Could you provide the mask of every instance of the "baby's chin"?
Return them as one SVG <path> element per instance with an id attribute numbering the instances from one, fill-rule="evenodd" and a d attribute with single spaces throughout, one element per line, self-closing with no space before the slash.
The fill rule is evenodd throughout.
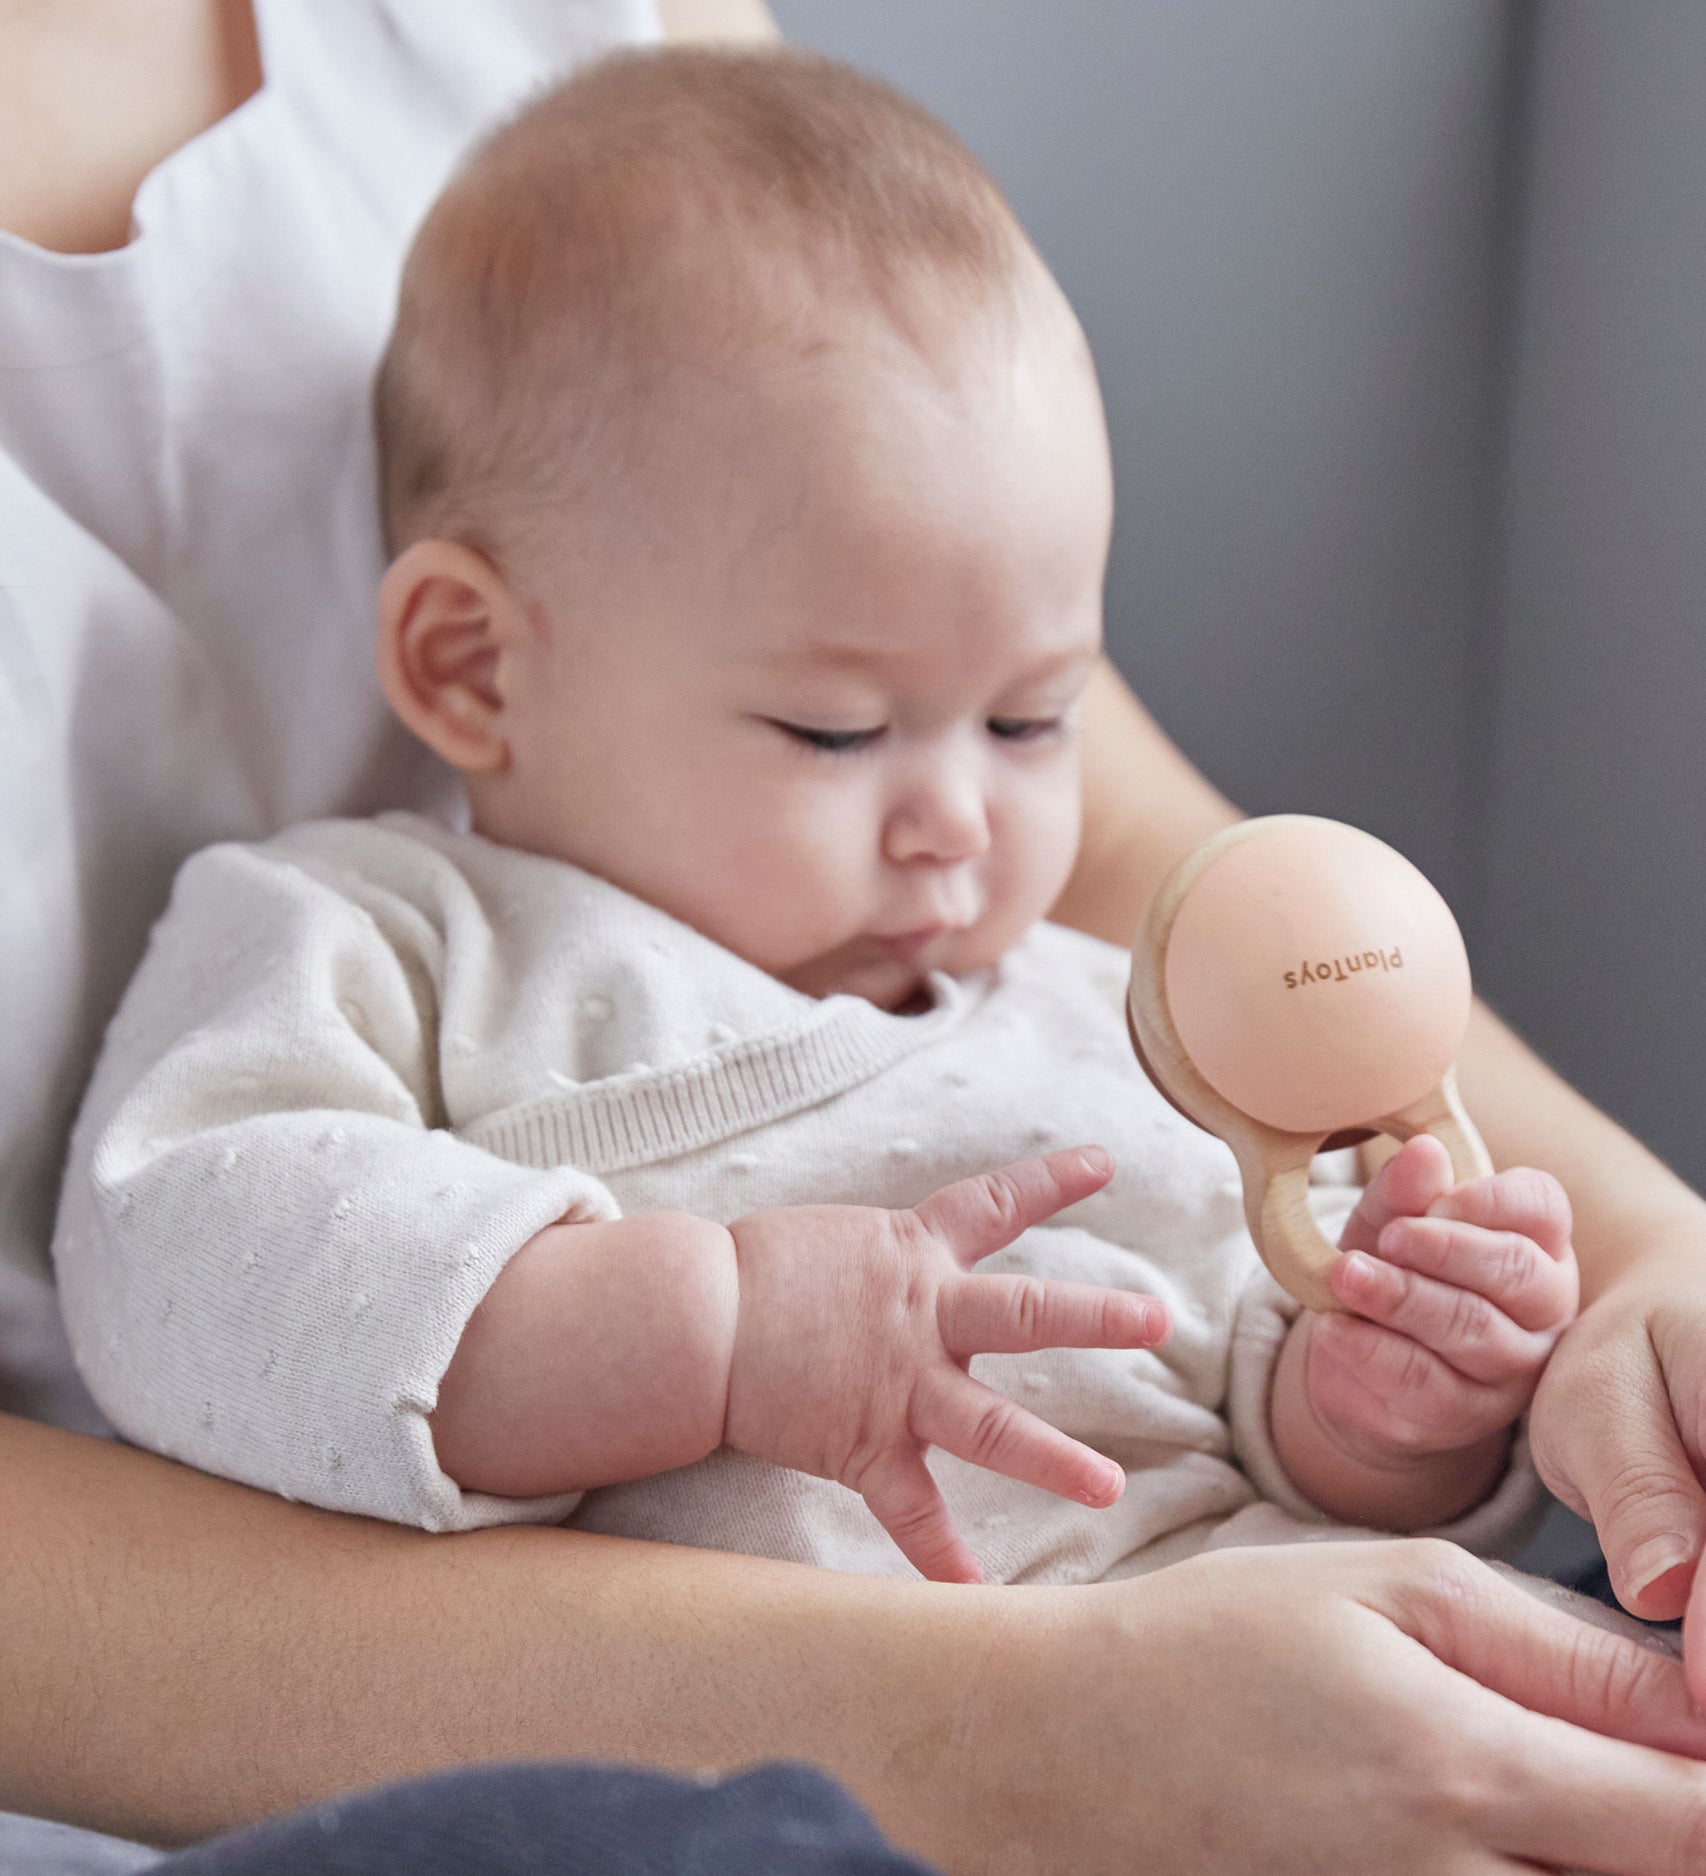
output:
<path id="1" fill-rule="evenodd" d="M 840 994 L 859 996 L 883 1009 L 898 1013 L 912 1013 L 929 1006 L 930 999 L 926 984 L 926 970 L 915 964 L 884 958 L 854 958 L 839 953 L 811 960 L 798 968 L 775 972 L 779 980 L 806 995 L 820 999 Z"/>
<path id="2" fill-rule="evenodd" d="M 869 939 L 860 939 L 795 967 L 773 972 L 781 981 L 807 995 L 821 999 L 836 994 L 855 995 L 895 1014 L 919 1014 L 934 1005 L 927 979 L 935 971 L 963 977 L 991 967 L 998 954 L 974 933 L 960 933 L 913 956 L 888 955 Z"/>

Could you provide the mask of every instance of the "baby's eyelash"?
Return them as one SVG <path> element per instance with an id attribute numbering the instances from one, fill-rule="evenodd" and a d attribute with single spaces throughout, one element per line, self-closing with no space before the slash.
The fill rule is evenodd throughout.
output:
<path id="1" fill-rule="evenodd" d="M 856 730 L 828 730 L 777 719 L 766 719 L 791 739 L 819 753 L 850 754 L 872 746 L 885 734 L 883 726 Z M 989 718 L 986 723 L 990 734 L 999 740 L 1011 743 L 1025 743 L 1053 738 L 1065 732 L 1068 719 L 1063 715 L 1044 718 Z"/>
<path id="2" fill-rule="evenodd" d="M 823 730 L 771 718 L 774 726 L 796 740 L 819 752 L 837 754 L 854 752 L 875 742 L 883 733 L 881 728 L 858 730 Z"/>
<path id="3" fill-rule="evenodd" d="M 1065 726 L 1066 719 L 1061 716 L 1039 719 L 1007 718 L 990 718 L 987 725 L 991 734 L 1001 740 L 1016 742 L 1038 740 L 1060 733 Z"/>

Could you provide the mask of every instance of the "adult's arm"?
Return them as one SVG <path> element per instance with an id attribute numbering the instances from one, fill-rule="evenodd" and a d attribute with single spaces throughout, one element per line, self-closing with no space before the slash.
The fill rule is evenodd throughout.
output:
<path id="1" fill-rule="evenodd" d="M 0 1418 L 0 1803 L 172 1843 L 358 1786 L 481 1758 L 571 1756 L 726 1769 L 777 1755 L 810 1759 L 844 1780 L 899 1842 L 957 1876 L 1067 1868 L 1088 1876 L 1279 1870 L 1501 1871 L 1576 1863 L 1618 1876 L 1684 1876 L 1706 1855 L 1706 1769 L 1678 1755 L 1706 1753 L 1706 1723 L 1690 1711 L 1676 1664 L 1535 1603 L 1461 1551 L 1429 1543 L 1315 1546 L 1211 1555 L 1135 1583 L 1069 1590 L 987 1590 L 878 1580 L 530 1527 L 436 1537 L 292 1505 L 121 1447 Z"/>
<path id="2" fill-rule="evenodd" d="M 1706 1806 L 1693 1768 L 1520 1713 L 1466 1675 L 1598 1729 L 1678 1747 L 1674 1675 L 1619 1646 L 1566 1633 L 1470 1563 L 1421 1547 L 1202 1559 L 1143 1584 L 1083 1592 L 987 1592 L 855 1580 L 760 1562 L 528 1529 L 440 1539 L 293 1506 L 133 1451 L 0 1419 L 0 1802 L 164 1841 L 186 1839 L 339 1789 L 470 1758 L 579 1752 L 690 1767 L 785 1753 L 815 1757 L 868 1800 L 895 1835 L 956 1871 L 1039 1867 L 1223 1871 L 1338 1867 L 1508 1869 L 1503 1852 L 1645 1876 L 1699 1867 Z M 0 14 L 0 224 L 67 251 L 122 241 L 136 182 L 157 160 L 238 103 L 258 79 L 248 0 L 185 0 L 146 11 L 92 4 Z M 1122 837 L 1123 862 L 1152 868 L 1230 812 L 1163 740 L 1104 745 L 1173 802 Z M 716 33 L 761 21 L 750 0 L 672 0 L 665 19 Z"/>
<path id="3" fill-rule="evenodd" d="M 1598 1527 L 1625 1604 L 1654 1619 L 1680 1615 L 1706 1541 L 1706 1499 L 1696 1473 L 1706 1466 L 1706 1203 L 1652 1154 L 1555 1074 L 1482 1004 L 1477 1003 L 1460 1066 L 1461 1087 L 1497 1165 L 1532 1165 L 1555 1173 L 1571 1195 L 1586 1308 L 1554 1356 L 1532 1413 L 1534 1455 L 1548 1485 Z M 1103 665 L 1089 695 L 1085 739 L 1086 832 L 1079 864 L 1055 915 L 1116 942 L 1130 942 L 1156 885 L 1180 856 L 1238 816 L 1146 714 L 1111 666 Z M 1706 1702 L 1706 1572 L 1700 1572 L 1701 1617 L 1689 1624 L 1690 1674 L 1698 1697 Z"/>

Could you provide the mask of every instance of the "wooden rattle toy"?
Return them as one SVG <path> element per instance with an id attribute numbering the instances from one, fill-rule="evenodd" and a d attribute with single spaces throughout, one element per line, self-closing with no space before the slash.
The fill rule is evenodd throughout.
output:
<path id="1" fill-rule="evenodd" d="M 1248 1227 L 1269 1270 L 1300 1303 L 1319 1311 L 1338 1309 L 1326 1276 L 1338 1253 L 1319 1231 L 1307 1204 L 1310 1162 L 1322 1147 L 1381 1131 L 1403 1141 L 1424 1130 L 1445 1144 L 1458 1182 L 1490 1173 L 1491 1158 L 1459 1100 L 1454 1065 L 1467 1030 L 1471 1004 L 1470 974 L 1461 935 L 1446 902 L 1418 869 L 1378 838 L 1338 822 L 1298 814 L 1247 820 L 1209 840 L 1179 864 L 1158 891 L 1134 948 L 1128 1010 L 1134 1044 L 1153 1081 L 1179 1112 L 1232 1147 L 1241 1170 Z"/>

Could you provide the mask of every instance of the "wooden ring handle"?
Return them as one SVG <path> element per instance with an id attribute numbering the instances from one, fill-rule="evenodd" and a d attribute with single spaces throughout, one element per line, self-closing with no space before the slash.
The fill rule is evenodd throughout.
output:
<path id="1" fill-rule="evenodd" d="M 1242 1174 L 1247 1223 L 1271 1273 L 1305 1307 L 1324 1312 L 1341 1310 L 1327 1276 L 1340 1253 L 1319 1229 L 1308 1202 L 1310 1164 L 1328 1136 L 1281 1134 L 1264 1128 L 1232 1140 Z M 1402 1141 L 1426 1131 L 1441 1141 L 1450 1155 L 1454 1184 L 1486 1176 L 1493 1171 L 1491 1159 L 1458 1094 L 1454 1070 L 1448 1070 L 1436 1088 L 1405 1109 L 1370 1123 L 1378 1130 Z"/>

